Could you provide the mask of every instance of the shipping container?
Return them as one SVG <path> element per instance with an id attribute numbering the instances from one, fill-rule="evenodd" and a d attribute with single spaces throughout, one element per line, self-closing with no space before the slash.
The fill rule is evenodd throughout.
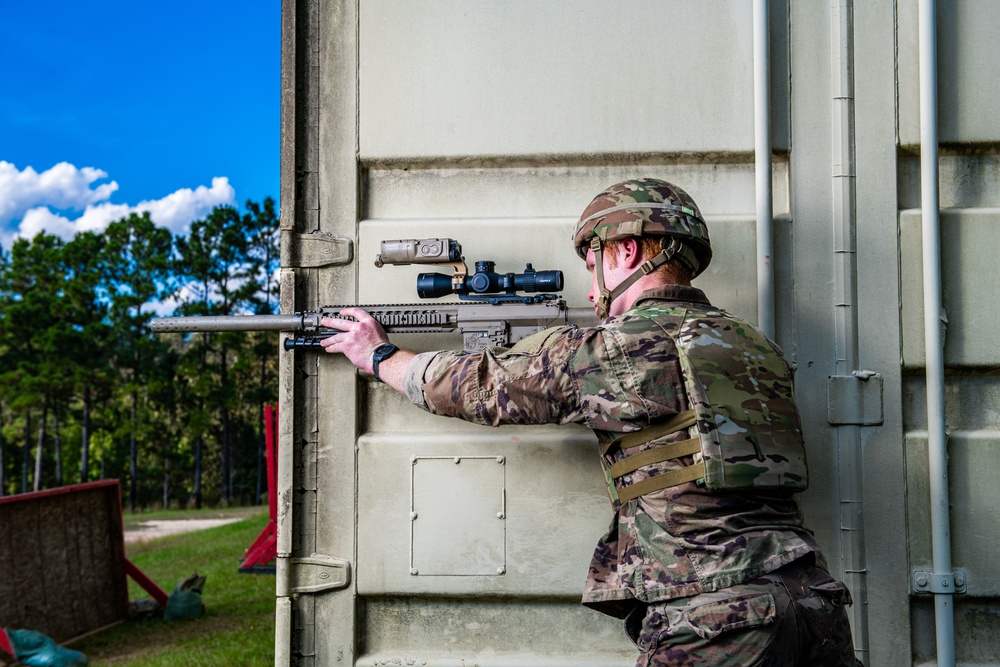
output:
<path id="1" fill-rule="evenodd" d="M 851 615 L 858 657 L 870 667 L 934 664 L 1000 664 L 1000 572 L 995 564 L 1000 436 L 1000 312 L 990 295 L 1000 282 L 1000 125 L 994 119 L 1000 96 L 994 53 L 1000 22 L 1000 4 L 990 0 L 803 1 L 725 0 L 531 1 L 282 0 L 281 312 L 312 310 L 324 305 L 413 303 L 418 267 L 374 266 L 381 240 L 448 237 L 461 242 L 467 261 L 494 260 L 498 270 L 562 269 L 569 306 L 585 310 L 589 276 L 570 245 L 574 223 L 595 193 L 627 177 L 657 176 L 682 186 L 701 205 L 716 252 L 708 271 L 695 281 L 718 305 L 769 329 L 794 365 L 812 478 L 799 503 L 835 574 L 853 589 Z M 593 547 L 612 519 L 591 432 L 576 427 L 482 427 L 428 415 L 338 358 L 299 351 L 282 355 L 276 665 L 303 667 L 410 665 L 441 667 L 627 667 L 636 653 L 616 620 L 580 606 L 579 599 Z M 419 350 L 462 347 L 460 336 L 404 335 L 402 345 Z"/>

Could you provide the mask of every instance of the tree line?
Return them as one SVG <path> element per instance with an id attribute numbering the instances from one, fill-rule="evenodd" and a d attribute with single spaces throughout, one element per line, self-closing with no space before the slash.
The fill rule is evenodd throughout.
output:
<path id="1" fill-rule="evenodd" d="M 0 250 L 0 496 L 101 479 L 119 478 L 129 507 L 257 503 L 266 487 L 262 466 L 264 405 L 277 399 L 277 342 L 273 333 L 151 334 L 148 321 L 157 314 L 202 315 L 268 314 L 277 311 L 278 219 L 273 198 L 260 204 L 247 200 L 244 213 L 224 205 L 192 224 L 186 236 L 155 225 L 147 213 L 128 215 L 100 232 L 84 231 L 67 241 L 45 233 L 15 241 L 9 251 Z"/>

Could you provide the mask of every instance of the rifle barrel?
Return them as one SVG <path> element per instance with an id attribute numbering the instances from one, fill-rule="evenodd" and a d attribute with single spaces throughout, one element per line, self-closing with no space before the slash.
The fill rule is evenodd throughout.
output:
<path id="1" fill-rule="evenodd" d="M 241 331 L 291 331 L 300 330 L 303 325 L 302 313 L 294 315 L 250 315 L 228 316 L 193 316 L 183 317 L 153 318 L 150 323 L 151 330 L 156 333 L 177 332 L 218 332 Z"/>

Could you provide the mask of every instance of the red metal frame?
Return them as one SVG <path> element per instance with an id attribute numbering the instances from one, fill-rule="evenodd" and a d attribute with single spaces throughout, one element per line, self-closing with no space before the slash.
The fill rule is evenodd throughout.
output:
<path id="1" fill-rule="evenodd" d="M 278 406 L 266 405 L 264 410 L 265 446 L 269 507 L 269 522 L 243 555 L 239 568 L 239 572 L 251 572 L 255 569 L 266 565 L 276 557 L 277 526 L 276 522 L 277 512 L 277 440 L 275 427 L 278 415 Z"/>
<path id="2" fill-rule="evenodd" d="M 161 607 L 165 609 L 168 599 L 168 594 L 151 579 L 140 569 L 127 558 L 124 558 L 124 565 L 125 573 L 130 577 L 152 597 Z"/>
<path id="3" fill-rule="evenodd" d="M 11 657 L 16 658 L 16 655 L 7 635 L 6 631 L 2 628 L 0 628 L 0 649 L 10 655 Z"/>
<path id="4" fill-rule="evenodd" d="M 37 491 L 17 494 L 0 497 L 0 504 L 18 502 L 34 498 L 63 495 L 73 493 L 85 489 L 90 489 L 108 486 L 119 486 L 119 481 L 116 479 L 111 479 L 70 485 Z"/>
<path id="5" fill-rule="evenodd" d="M 160 587 L 155 582 L 124 555 L 124 546 L 123 549 L 123 564 L 124 574 L 131 578 L 156 601 L 159 606 L 165 609 L 168 599 L 167 593 Z M 119 494 L 119 511 L 118 515 L 119 523 L 119 533 L 124 541 L 123 511 L 121 505 L 121 497 Z M 114 484 L 118 484 L 118 480 L 114 480 Z"/>

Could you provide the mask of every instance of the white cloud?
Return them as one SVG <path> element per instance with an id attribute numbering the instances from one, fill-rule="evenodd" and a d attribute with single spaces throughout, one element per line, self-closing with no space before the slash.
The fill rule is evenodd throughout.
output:
<path id="1" fill-rule="evenodd" d="M 160 199 L 143 201 L 134 206 L 126 204 L 114 204 L 107 200 L 119 188 L 115 181 L 92 187 L 96 181 L 107 177 L 106 172 L 90 167 L 79 169 L 69 163 L 63 162 L 40 174 L 30 167 L 20 171 L 12 164 L 0 160 L 0 230 L 0 243 L 8 247 L 14 238 L 33 236 L 42 230 L 67 240 L 80 231 L 101 231 L 111 223 L 133 213 L 149 212 L 154 222 L 176 234 L 186 234 L 192 221 L 202 218 L 218 205 L 235 205 L 235 191 L 226 177 L 213 177 L 211 187 L 182 188 Z M 82 214 L 73 219 L 52 210 L 82 210 Z M 7 223 L 19 220 L 17 230 L 11 229 Z"/>
<path id="2" fill-rule="evenodd" d="M 50 234 L 58 236 L 64 239 L 68 239 L 78 232 L 87 231 L 99 231 L 105 228 L 110 222 L 126 217 L 132 209 L 127 205 L 116 205 L 108 203 L 104 203 L 96 206 L 87 206 L 82 215 L 73 220 L 57 214 L 44 207 L 33 208 L 25 213 L 19 225 L 15 237 L 25 237 L 30 238 L 43 230 Z"/>
<path id="3" fill-rule="evenodd" d="M 205 216 L 218 205 L 232 205 L 235 201 L 235 191 L 226 177 L 214 177 L 210 188 L 200 186 L 193 190 L 185 188 L 176 191 L 159 200 L 141 202 L 133 209 L 138 212 L 149 211 L 152 220 L 159 225 L 169 228 L 174 234 L 186 234 L 191 222 Z"/>
<path id="4" fill-rule="evenodd" d="M 106 172 L 89 166 L 80 169 L 66 162 L 62 162 L 39 174 L 30 165 L 20 172 L 15 165 L 0 160 L 0 224 L 5 224 L 24 215 L 28 210 L 40 206 L 51 206 L 58 209 L 80 210 L 91 204 L 107 200 L 119 187 L 115 180 L 92 188 L 94 183 L 108 177 Z"/>

